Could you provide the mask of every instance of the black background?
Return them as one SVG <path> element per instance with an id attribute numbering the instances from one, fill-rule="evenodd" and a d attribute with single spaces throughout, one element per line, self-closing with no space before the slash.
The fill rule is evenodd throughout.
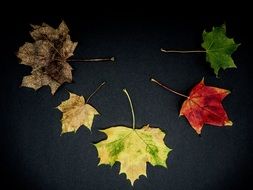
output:
<path id="1" fill-rule="evenodd" d="M 104 139 L 105 135 L 97 130 L 121 124 L 131 126 L 131 113 L 128 101 L 121 89 L 126 88 L 132 98 L 135 110 L 137 127 L 147 124 L 161 128 L 166 134 L 165 141 L 166 145 L 173 149 L 167 160 L 168 169 L 160 167 L 153 167 L 148 163 L 147 170 L 148 179 L 142 176 L 135 183 L 134 189 L 221 189 L 237 189 L 243 187 L 250 190 L 252 168 L 252 122 L 250 117 L 252 105 L 252 92 L 251 88 L 252 76 L 251 46 L 250 42 L 251 37 L 248 20 L 244 17 L 234 16 L 212 16 L 208 15 L 192 16 L 148 16 L 127 14 L 98 16 L 94 13 L 87 16 L 21 16 L 4 22 L 6 29 L 2 30 L 1 61 L 1 168 L 1 184 L 10 188 L 23 189 L 132 189 L 124 174 L 118 175 L 120 164 L 113 166 L 98 166 L 97 151 L 91 143 Z M 73 74 L 74 83 L 64 84 L 53 97 L 48 86 L 37 91 L 27 88 L 20 88 L 22 77 L 30 73 L 30 68 L 20 64 L 15 55 L 19 47 L 27 41 L 32 41 L 29 32 L 31 28 L 29 24 L 40 24 L 44 22 L 57 27 L 63 18 L 66 21 L 73 41 L 79 41 L 74 58 L 116 56 L 116 63 L 71 63 L 74 69 Z M 201 138 L 196 134 L 184 117 L 178 117 L 180 107 L 184 99 L 162 89 L 149 81 L 150 77 L 154 77 L 180 92 L 187 94 L 192 87 L 204 77 L 207 85 L 215 86 L 231 90 L 231 94 L 222 102 L 230 118 L 235 124 L 231 127 L 218 128 L 207 125 L 203 128 Z M 233 55 L 237 68 L 220 72 L 220 78 L 216 78 L 212 70 L 205 61 L 205 54 L 165 54 L 160 51 L 160 47 L 178 49 L 200 49 L 202 31 L 206 29 L 210 31 L 212 26 L 218 26 L 227 23 L 227 33 L 229 37 L 234 37 L 235 41 L 242 44 Z M 92 133 L 86 127 L 81 127 L 76 134 L 71 133 L 60 136 L 61 130 L 61 113 L 53 108 L 68 98 L 67 90 L 82 95 L 87 98 L 102 81 L 108 82 L 89 102 L 102 114 L 95 118 Z"/>

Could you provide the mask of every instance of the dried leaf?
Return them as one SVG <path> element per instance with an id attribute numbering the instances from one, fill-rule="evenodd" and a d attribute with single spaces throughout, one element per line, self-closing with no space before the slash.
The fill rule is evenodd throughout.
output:
<path id="1" fill-rule="evenodd" d="M 99 115 L 99 114 L 95 108 L 85 102 L 85 100 L 83 96 L 79 96 L 73 93 L 69 93 L 70 95 L 69 99 L 65 101 L 64 101 L 57 107 L 63 114 L 63 116 L 61 120 L 62 124 L 62 134 L 64 133 L 71 132 L 75 132 L 83 125 L 88 128 L 91 129 L 93 121 L 95 115 Z"/>
<path id="2" fill-rule="evenodd" d="M 71 66 L 67 63 L 67 59 L 72 56 L 75 49 L 77 45 L 77 42 L 73 42 L 71 41 L 68 27 L 63 20 L 57 29 L 55 29 L 48 25 L 44 23 L 40 26 L 36 25 L 32 25 L 33 29 L 30 33 L 35 42 L 31 43 L 26 42 L 23 46 L 20 47 L 18 52 L 17 57 L 21 59 L 21 64 L 27 65 L 32 67 L 31 75 L 25 76 L 23 79 L 21 86 L 32 88 L 36 90 L 43 86 L 49 85 L 51 89 L 51 93 L 54 94 L 59 87 L 65 82 L 71 83 L 72 79 L 72 70 Z"/>
<path id="3" fill-rule="evenodd" d="M 147 176 L 146 172 L 147 162 L 148 162 L 154 166 L 159 165 L 167 168 L 166 161 L 168 154 L 171 150 L 165 145 L 164 141 L 165 133 L 158 128 L 149 127 L 149 125 L 144 126 L 139 129 L 135 129 L 135 123 L 133 109 L 132 110 L 133 118 L 133 128 L 129 128 L 128 126 L 117 126 L 111 127 L 101 131 L 105 133 L 108 138 L 99 142 L 95 146 L 98 152 L 98 156 L 100 159 L 99 165 L 104 164 L 108 164 L 112 166 L 118 161 L 121 164 L 119 173 L 125 173 L 128 180 L 130 180 L 132 185 L 134 184 L 134 181 L 138 179 L 140 175 Z M 130 104 L 132 108 L 132 103 L 129 97 Z"/>

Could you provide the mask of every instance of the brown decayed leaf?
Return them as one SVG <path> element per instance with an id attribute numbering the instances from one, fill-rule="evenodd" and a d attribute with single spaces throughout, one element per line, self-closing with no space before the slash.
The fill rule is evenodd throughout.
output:
<path id="1" fill-rule="evenodd" d="M 36 25 L 32 25 L 33 29 L 30 33 L 35 42 L 31 43 L 26 42 L 24 45 L 20 47 L 18 52 L 17 57 L 21 59 L 21 64 L 27 65 L 32 67 L 31 75 L 25 76 L 23 79 L 21 86 L 32 88 L 36 90 L 43 86 L 49 85 L 51 89 L 51 93 L 54 94 L 59 87 L 65 82 L 71 83 L 72 79 L 72 70 L 71 66 L 67 63 L 67 59 L 72 56 L 75 49 L 77 45 L 77 42 L 73 42 L 71 41 L 68 27 L 63 20 L 57 29 L 55 29 L 48 25 L 44 23 L 40 26 Z"/>

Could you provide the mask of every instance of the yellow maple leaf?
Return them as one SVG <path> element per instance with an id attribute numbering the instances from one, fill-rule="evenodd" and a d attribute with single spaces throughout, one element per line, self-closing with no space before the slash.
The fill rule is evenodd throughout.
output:
<path id="1" fill-rule="evenodd" d="M 93 107 L 89 104 L 88 105 L 88 101 L 105 83 L 104 81 L 89 97 L 86 102 L 83 96 L 79 96 L 73 93 L 68 92 L 70 96 L 69 99 L 64 101 L 57 107 L 63 114 L 61 121 L 62 123 L 62 134 L 64 133 L 71 132 L 75 132 L 83 125 L 89 129 L 91 130 L 92 124 L 93 124 L 93 120 L 95 115 L 99 115 L 99 112 Z"/>
<path id="2" fill-rule="evenodd" d="M 120 162 L 121 164 L 119 173 L 125 173 L 128 180 L 130 180 L 132 185 L 134 184 L 134 181 L 138 179 L 140 175 L 147 176 L 146 172 L 147 162 L 148 162 L 154 166 L 159 165 L 167 168 L 166 161 L 168 153 L 172 150 L 166 146 L 164 142 L 165 133 L 158 128 L 154 128 L 147 125 L 139 129 L 135 129 L 135 119 L 132 105 L 131 100 L 126 90 L 123 91 L 128 95 L 133 117 L 133 129 L 126 126 L 117 126 L 111 127 L 101 131 L 105 133 L 108 138 L 94 145 L 97 149 L 100 160 L 99 165 L 104 164 L 114 165 L 116 161 Z"/>

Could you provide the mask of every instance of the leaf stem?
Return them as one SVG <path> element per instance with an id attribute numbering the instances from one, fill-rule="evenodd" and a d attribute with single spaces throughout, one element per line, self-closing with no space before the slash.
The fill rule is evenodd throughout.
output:
<path id="1" fill-rule="evenodd" d="M 187 98 L 188 100 L 189 96 L 187 96 L 178 92 L 177 92 L 166 86 L 162 84 L 156 80 L 152 78 L 151 77 L 151 82 L 153 82 L 157 84 L 167 90 L 173 93 L 186 98 Z"/>
<path id="2" fill-rule="evenodd" d="M 100 88 L 107 82 L 102 82 L 104 83 L 101 83 L 91 95 L 87 98 L 86 103 L 88 103 L 88 102 L 92 96 L 98 92 L 99 89 L 100 91 Z"/>
<path id="3" fill-rule="evenodd" d="M 114 62 L 115 60 L 115 58 L 113 57 L 107 57 L 105 58 L 95 58 L 81 59 L 67 59 L 67 61 L 76 62 L 99 62 L 106 61 L 110 61 Z"/>
<path id="4" fill-rule="evenodd" d="M 192 50 L 188 51 L 176 50 L 167 50 L 162 48 L 160 49 L 162 52 L 169 53 L 204 53 L 207 51 L 203 50 Z"/>
<path id="5" fill-rule="evenodd" d="M 131 109 L 133 122 L 132 125 L 134 131 L 135 129 L 135 116 L 132 102 L 130 97 L 126 89 L 123 89 L 123 91 L 126 95 L 129 101 L 129 102 Z"/>

